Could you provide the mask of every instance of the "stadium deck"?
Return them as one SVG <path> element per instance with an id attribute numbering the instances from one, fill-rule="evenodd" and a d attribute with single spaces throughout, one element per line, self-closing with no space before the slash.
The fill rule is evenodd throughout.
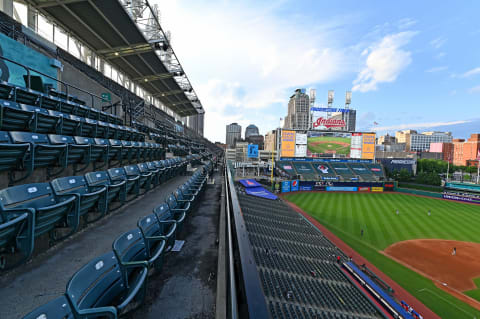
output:
<path id="1" fill-rule="evenodd" d="M 45 252 L 37 256 L 31 261 L 0 277 L 0 318 L 16 318 L 29 312 L 35 308 L 63 294 L 68 281 L 74 273 L 94 256 L 100 255 L 112 249 L 112 241 L 124 232 L 135 228 L 138 218 L 147 214 L 182 183 L 187 180 L 188 176 L 178 176 L 154 190 L 113 212 L 110 216 L 99 221 Z M 181 252 L 170 252 L 166 260 L 162 273 L 149 278 L 146 303 L 142 307 L 128 315 L 129 318 L 157 318 L 160 312 L 164 318 L 209 317 L 214 312 L 216 276 L 212 271 L 215 267 L 217 259 L 216 249 L 217 217 L 219 209 L 218 199 L 221 186 L 217 183 L 209 186 L 209 190 L 204 194 L 192 217 L 187 220 L 183 234 L 179 239 L 186 240 Z"/>

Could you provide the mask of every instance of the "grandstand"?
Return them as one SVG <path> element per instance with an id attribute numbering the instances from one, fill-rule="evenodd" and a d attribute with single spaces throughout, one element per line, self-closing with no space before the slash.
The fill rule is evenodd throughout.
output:
<path id="1" fill-rule="evenodd" d="M 301 179 L 310 180 L 317 180 L 318 176 L 310 163 L 304 162 L 299 162 L 293 161 L 292 164 L 295 169 L 295 171 L 303 178 Z"/>

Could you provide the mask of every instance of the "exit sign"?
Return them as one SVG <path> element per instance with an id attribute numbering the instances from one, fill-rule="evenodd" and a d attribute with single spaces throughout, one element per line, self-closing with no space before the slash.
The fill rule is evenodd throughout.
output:
<path id="1" fill-rule="evenodd" d="M 101 93 L 102 102 L 111 102 L 111 93 L 107 93 L 109 92 L 105 93 Z"/>

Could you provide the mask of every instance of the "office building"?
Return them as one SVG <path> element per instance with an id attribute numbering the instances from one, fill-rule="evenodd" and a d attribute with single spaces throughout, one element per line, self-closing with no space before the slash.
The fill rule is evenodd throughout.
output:
<path id="1" fill-rule="evenodd" d="M 284 127 L 286 129 L 291 129 L 306 130 L 310 128 L 310 114 L 309 95 L 305 93 L 305 89 L 296 89 L 294 94 L 290 98 L 288 105 L 288 113 L 285 118 Z"/>
<path id="2" fill-rule="evenodd" d="M 264 144 L 264 150 L 271 151 L 276 151 L 277 149 L 277 130 L 272 130 L 265 135 Z"/>
<path id="3" fill-rule="evenodd" d="M 241 126 L 237 123 L 232 123 L 226 126 L 226 144 L 230 147 L 228 148 L 232 148 L 236 145 L 235 144 L 236 141 L 241 139 Z"/>
<path id="4" fill-rule="evenodd" d="M 252 124 L 250 124 L 245 130 L 245 139 L 247 140 L 249 136 L 255 135 L 259 135 L 259 131 L 258 127 Z"/>
<path id="5" fill-rule="evenodd" d="M 406 145 L 407 151 L 415 152 L 430 151 L 430 144 L 435 143 L 452 143 L 453 138 L 450 132 L 425 132 L 421 133 L 410 133 Z"/>
<path id="6" fill-rule="evenodd" d="M 453 163 L 459 166 L 476 165 L 475 163 L 477 160 L 478 153 L 480 149 L 480 134 L 472 134 L 468 140 L 460 139 L 454 139 L 453 142 L 454 147 L 453 154 L 453 159 L 454 157 Z"/>

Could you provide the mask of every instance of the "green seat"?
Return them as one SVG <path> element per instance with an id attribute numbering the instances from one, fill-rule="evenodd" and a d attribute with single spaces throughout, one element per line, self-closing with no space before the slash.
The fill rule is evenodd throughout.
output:
<path id="1" fill-rule="evenodd" d="M 117 168 L 112 168 L 107 170 L 111 182 L 116 183 L 124 181 L 126 182 L 126 194 L 131 194 L 138 197 L 139 193 L 140 185 L 139 180 L 140 182 L 140 176 L 127 176 L 125 169 L 123 167 L 119 167 Z"/>
<path id="2" fill-rule="evenodd" d="M 107 172 L 105 171 L 96 171 L 85 174 L 85 178 L 87 183 L 89 187 L 99 187 L 103 186 L 106 187 L 107 197 L 107 203 L 109 211 L 110 209 L 110 203 L 116 201 L 122 205 L 126 200 L 126 192 L 127 190 L 126 185 L 126 181 L 121 181 L 119 180 L 115 181 L 111 181 Z"/>
<path id="3" fill-rule="evenodd" d="M 0 100 L 0 129 L 6 131 L 29 131 L 34 119 L 36 113 L 32 110 L 26 110 L 22 109 L 18 103 L 10 101 L 4 100 Z"/>
<path id="4" fill-rule="evenodd" d="M 91 150 L 90 145 L 82 144 L 77 144 L 72 136 L 60 135 L 55 135 L 51 134 L 47 136 L 51 145 L 61 145 L 65 144 L 67 148 L 67 162 L 66 160 L 67 165 L 74 165 L 74 172 L 84 171 L 89 165 L 91 160 L 90 151 Z"/>
<path id="5" fill-rule="evenodd" d="M 34 112 L 34 119 L 30 126 L 30 130 L 33 132 L 45 134 L 46 133 L 50 133 L 55 134 L 60 132 L 61 128 L 61 120 L 59 116 L 53 114 L 49 114 L 48 110 L 38 107 L 30 105 L 23 104 L 19 106 L 24 110 Z"/>

